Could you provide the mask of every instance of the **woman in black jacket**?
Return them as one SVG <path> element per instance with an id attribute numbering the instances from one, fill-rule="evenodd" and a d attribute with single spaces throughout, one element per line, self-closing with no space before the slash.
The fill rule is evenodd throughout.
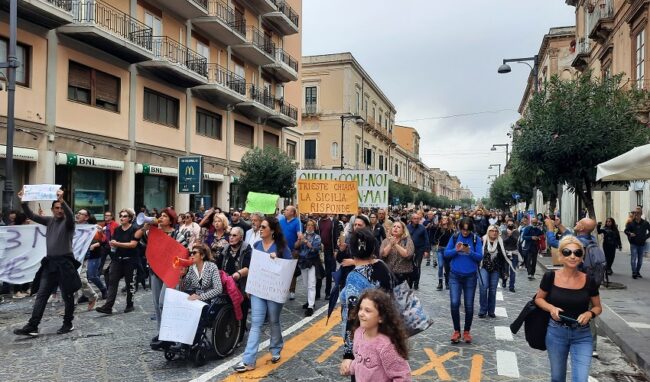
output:
<path id="1" fill-rule="evenodd" d="M 615 258 L 616 249 L 622 250 L 622 244 L 619 231 L 614 219 L 610 217 L 606 219 L 605 226 L 601 228 L 601 222 L 598 223 L 598 234 L 603 234 L 603 248 L 607 263 L 607 275 L 612 275 L 612 265 Z"/>

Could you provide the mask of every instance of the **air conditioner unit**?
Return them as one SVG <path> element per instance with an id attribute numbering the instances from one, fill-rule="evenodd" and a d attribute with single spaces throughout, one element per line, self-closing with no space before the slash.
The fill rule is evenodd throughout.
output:
<path id="1" fill-rule="evenodd" d="M 276 88 L 275 95 L 276 99 L 279 100 L 284 98 L 284 86 L 280 84 L 276 84 Z"/>

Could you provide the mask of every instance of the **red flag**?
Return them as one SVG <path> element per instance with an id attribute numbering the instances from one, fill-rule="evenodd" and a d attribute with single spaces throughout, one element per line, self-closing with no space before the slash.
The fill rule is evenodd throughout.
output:
<path id="1" fill-rule="evenodd" d="M 146 257 L 154 273 L 159 276 L 167 287 L 172 288 L 176 287 L 180 279 L 181 269 L 173 267 L 173 259 L 178 256 L 180 258 L 189 258 L 188 250 L 175 240 L 158 228 L 153 226 L 149 229 L 146 252 Z"/>

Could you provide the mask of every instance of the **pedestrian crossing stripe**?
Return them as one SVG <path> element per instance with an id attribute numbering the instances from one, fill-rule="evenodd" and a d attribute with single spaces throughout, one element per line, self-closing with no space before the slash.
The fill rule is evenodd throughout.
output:
<path id="1" fill-rule="evenodd" d="M 509 351 L 497 350 L 496 356 L 497 360 L 497 371 L 498 375 L 516 378 L 520 377 L 517 359 L 516 353 Z"/>
<path id="2" fill-rule="evenodd" d="M 513 336 L 511 331 L 509 327 L 501 326 L 496 326 L 494 327 L 495 333 L 495 337 L 497 340 L 514 341 Z"/>

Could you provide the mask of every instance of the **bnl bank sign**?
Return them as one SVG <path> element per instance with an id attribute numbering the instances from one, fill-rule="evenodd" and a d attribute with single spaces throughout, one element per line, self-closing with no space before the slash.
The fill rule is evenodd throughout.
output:
<path id="1" fill-rule="evenodd" d="M 201 156 L 187 156 L 178 158 L 178 193 L 195 194 L 200 194 L 202 190 L 201 189 L 203 177 L 203 162 Z"/>

